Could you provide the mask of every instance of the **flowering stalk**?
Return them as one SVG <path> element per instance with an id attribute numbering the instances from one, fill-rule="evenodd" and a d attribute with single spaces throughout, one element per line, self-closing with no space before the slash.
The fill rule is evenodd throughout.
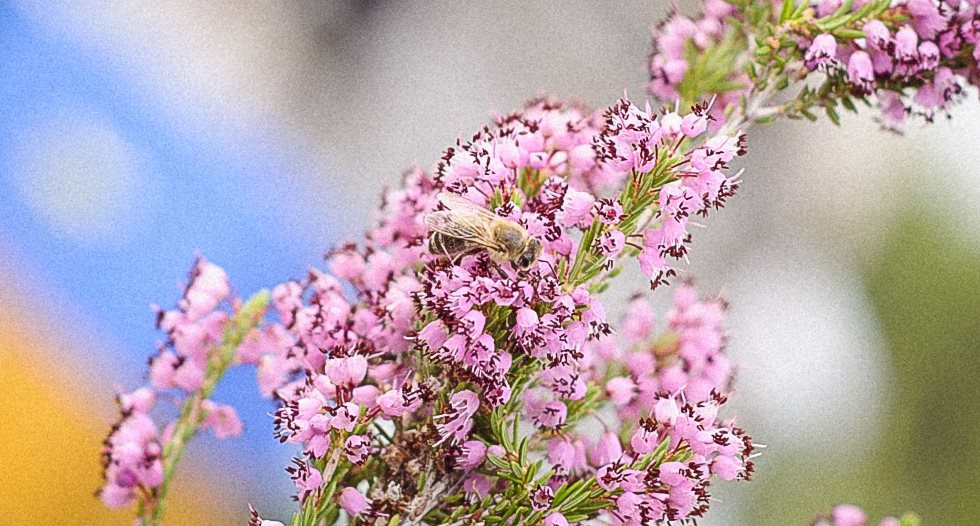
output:
<path id="1" fill-rule="evenodd" d="M 666 100 L 696 101 L 713 94 L 719 99 L 712 114 L 721 121 L 730 120 L 738 130 L 749 122 L 770 122 L 779 117 L 816 119 L 817 108 L 839 125 L 839 108 L 856 112 L 858 102 L 880 106 L 883 125 L 897 130 L 908 115 L 920 115 L 929 120 L 961 98 L 966 84 L 976 84 L 980 20 L 975 2 L 954 0 L 824 0 L 814 3 L 707 0 L 701 18 L 694 20 L 676 14 L 657 31 L 651 63 L 650 93 Z M 778 93 L 782 102 L 768 106 Z"/>
<path id="2" fill-rule="evenodd" d="M 226 320 L 212 311 L 228 290 L 202 294 L 195 279 L 176 315 L 163 316 L 173 350 L 164 349 L 150 367 L 155 386 L 186 391 L 183 411 L 163 450 L 140 396 L 122 399 L 123 419 L 107 440 L 105 502 L 124 506 L 141 490 L 151 505 L 140 510 L 151 522 L 158 519 L 173 470 L 187 440 L 210 417 L 202 417 L 215 382 L 232 361 L 256 364 L 260 394 L 277 401 L 273 424 L 277 440 L 296 445 L 298 454 L 287 469 L 297 488 L 292 526 L 332 525 L 342 519 L 359 524 L 539 524 L 561 526 L 593 519 L 620 526 L 694 521 L 709 512 L 711 484 L 717 480 L 751 480 L 758 446 L 739 425 L 721 417 L 735 370 L 725 355 L 724 300 L 699 296 L 687 280 L 674 289 L 673 305 L 659 331 L 650 304 L 638 294 L 616 331 L 607 319 L 600 294 L 633 258 L 653 288 L 669 285 L 687 261 L 691 226 L 733 197 L 740 183 L 730 164 L 745 152 L 744 128 L 782 116 L 814 118 L 813 109 L 821 106 L 836 123 L 836 108 L 875 98 L 883 105 L 912 100 L 927 118 L 955 100 L 959 83 L 975 82 L 977 13 L 973 3 L 924 0 L 806 4 L 708 0 L 699 21 L 675 15 L 657 29 L 651 60 L 651 93 L 670 103 L 659 111 L 623 98 L 601 112 L 538 98 L 447 148 L 433 174 L 418 168 L 406 172 L 402 187 L 386 192 L 377 222 L 360 241 L 335 248 L 327 254 L 328 270 L 311 269 L 307 276 L 277 285 L 270 296 L 276 319 L 260 326 L 256 316 L 232 323 L 219 353 L 202 362 L 201 345 Z M 445 216 L 449 200 L 476 211 L 458 238 L 431 244 L 430 218 Z M 540 244 L 536 259 L 516 263 L 498 247 L 500 224 Z M 252 510 L 252 526 L 281 526 Z M 446 242 L 471 244 L 449 257 Z"/>
<path id="3" fill-rule="evenodd" d="M 245 340 L 261 322 L 270 299 L 268 291 L 261 291 L 242 304 L 238 299 L 229 299 L 230 288 L 224 270 L 200 258 L 193 266 L 188 284 L 176 309 L 168 311 L 158 310 L 158 326 L 166 331 L 167 339 L 161 344 L 157 355 L 150 360 L 150 385 L 116 396 L 121 416 L 104 442 L 103 461 L 105 484 L 98 493 L 107 506 L 115 508 L 128 506 L 137 501 L 137 513 L 143 525 L 161 524 L 166 507 L 166 501 L 175 471 L 189 440 L 201 429 L 210 429 L 220 439 L 241 433 L 242 426 L 233 408 L 210 400 L 215 388 L 226 371 L 240 355 Z M 160 393 L 176 389 L 182 396 L 179 415 L 160 432 L 150 413 L 155 411 Z"/>
<path id="4" fill-rule="evenodd" d="M 198 431 L 209 414 L 205 404 L 210 398 L 222 377 L 234 360 L 236 351 L 248 333 L 260 323 L 270 300 L 270 296 L 268 290 L 262 290 L 250 297 L 226 324 L 221 345 L 210 352 L 205 378 L 200 389 L 184 400 L 180 415 L 173 427 L 170 438 L 163 446 L 163 479 L 156 491 L 152 502 L 140 501 L 139 512 L 145 525 L 156 525 L 161 523 L 166 507 L 166 501 L 173 476 L 189 441 Z"/>

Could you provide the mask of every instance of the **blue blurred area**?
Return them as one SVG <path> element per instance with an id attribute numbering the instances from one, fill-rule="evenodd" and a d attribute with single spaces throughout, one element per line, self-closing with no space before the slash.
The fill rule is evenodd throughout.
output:
<path id="1" fill-rule="evenodd" d="M 154 316 L 149 303 L 171 306 L 197 252 L 225 268 L 241 296 L 304 273 L 307 266 L 319 263 L 322 252 L 335 238 L 322 215 L 323 203 L 308 202 L 306 188 L 323 180 L 322 163 L 272 129 L 250 130 L 247 136 L 225 129 L 223 142 L 201 140 L 167 122 L 167 112 L 139 96 L 128 79 L 107 65 L 107 58 L 82 51 L 41 32 L 9 6 L 0 2 L 0 211 L 0 237 L 15 246 L 17 263 L 30 265 L 31 275 L 40 276 L 45 283 L 35 284 L 53 293 L 65 307 L 59 315 L 70 321 L 75 313 L 97 325 L 93 328 L 116 346 L 99 350 L 100 356 L 85 356 L 80 349 L 60 349 L 64 359 L 80 368 L 80 374 L 107 376 L 128 389 L 140 384 L 146 360 L 159 336 L 153 329 Z M 23 200 L 23 184 L 14 156 L 21 142 L 39 126 L 66 117 L 73 118 L 72 111 L 92 115 L 107 124 L 138 153 L 138 184 L 133 221 L 122 238 L 86 244 L 56 231 Z M 226 452 L 240 470 L 274 476 L 277 482 L 289 481 L 280 470 L 289 451 L 271 438 L 270 403 L 258 398 L 252 369 L 236 371 L 220 389 L 215 399 L 234 402 L 246 424 L 246 435 L 212 450 Z M 254 477 L 265 489 L 275 491 L 264 477 Z"/>

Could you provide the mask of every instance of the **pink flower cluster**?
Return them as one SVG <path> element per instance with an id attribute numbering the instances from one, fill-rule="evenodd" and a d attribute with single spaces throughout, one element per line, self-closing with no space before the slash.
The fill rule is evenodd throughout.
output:
<path id="1" fill-rule="evenodd" d="M 840 42 L 831 34 L 816 35 L 808 44 L 805 59 L 807 68 L 837 70 L 845 75 L 852 92 L 860 96 L 876 94 L 886 122 L 893 127 L 902 124 L 907 114 L 920 114 L 931 120 L 937 111 L 944 111 L 962 94 L 965 83 L 976 83 L 980 78 L 977 62 L 980 58 L 980 2 L 953 0 L 903 0 L 892 6 L 891 12 L 906 20 L 902 23 L 873 19 L 863 24 L 864 37 Z M 818 15 L 827 15 L 837 10 L 842 3 L 838 0 L 825 0 L 818 8 Z M 853 9 L 858 10 L 864 3 L 855 2 Z"/>
<path id="2" fill-rule="evenodd" d="M 687 402 L 674 396 L 658 396 L 649 418 L 644 418 L 630 440 L 630 451 L 598 469 L 595 476 L 599 485 L 608 491 L 623 491 L 614 496 L 615 508 L 608 512 L 612 524 L 639 525 L 658 521 L 691 519 L 703 516 L 709 505 L 708 485 L 714 475 L 726 480 L 750 479 L 754 468 L 751 460 L 754 448 L 750 437 L 732 423 L 718 420 L 718 410 L 726 400 L 724 396 L 714 393 L 708 399 L 697 403 Z M 655 452 L 664 441 L 667 445 L 666 461 L 642 467 L 643 455 Z"/>
<path id="3" fill-rule="evenodd" d="M 624 250 L 628 236 L 616 227 L 627 218 L 622 202 L 594 193 L 629 179 L 637 183 L 659 164 L 673 160 L 666 174 L 674 180 L 659 190 L 650 186 L 643 197 L 662 208 L 635 237 L 659 240 L 644 248 L 640 263 L 652 274 L 669 271 L 662 258 L 683 243 L 689 215 L 721 205 L 736 186 L 723 172 L 733 157 L 743 153 L 740 141 L 725 137 L 711 138 L 695 148 L 680 148 L 682 141 L 704 135 L 710 118 L 702 107 L 685 116 L 669 111 L 659 119 L 623 100 L 601 115 L 539 99 L 520 112 L 502 117 L 467 141 L 447 150 L 433 178 L 416 169 L 407 174 L 403 188 L 386 194 L 378 224 L 367 235 L 363 247 L 348 245 L 328 253 L 331 276 L 313 269 L 305 279 L 279 285 L 272 294 L 280 320 L 255 336 L 266 343 L 239 353 L 260 364 L 260 384 L 283 402 L 274 419 L 279 440 L 301 444 L 309 458 L 320 459 L 342 444 L 345 459 L 363 465 L 384 447 L 369 432 L 371 421 L 399 419 L 410 414 L 430 415 L 437 435 L 435 445 L 450 447 L 459 454 L 456 466 L 466 471 L 481 465 L 489 447 L 471 438 L 476 413 L 498 407 L 512 399 L 513 363 L 538 364 L 533 382 L 524 395 L 522 418 L 543 430 L 561 430 L 569 414 L 568 404 L 585 398 L 591 363 L 584 347 L 611 333 L 601 302 L 584 286 L 570 285 L 569 270 L 580 256 L 580 234 L 599 224 L 601 228 L 591 251 L 609 264 Z M 454 261 L 429 253 L 424 216 L 438 207 L 438 194 L 450 192 L 526 228 L 543 246 L 540 258 L 528 271 L 518 272 L 478 251 Z M 685 343 L 686 377 L 679 382 L 702 385 L 711 343 Z M 684 343 L 702 337 L 693 318 L 708 318 L 699 304 L 682 306 L 672 317 Z M 381 513 L 378 505 L 352 488 L 345 489 L 340 503 L 352 513 Z M 302 500 L 320 473 L 306 460 L 298 459 L 292 473 Z M 421 379 L 405 353 L 413 349 L 437 366 L 439 381 Z M 473 474 L 465 486 L 478 493 L 488 489 L 486 478 Z M 446 385 L 452 385 L 443 402 L 435 404 Z M 597 458 L 606 462 L 618 454 Z"/>
<path id="4" fill-rule="evenodd" d="M 577 400 L 585 395 L 585 385 L 578 371 L 579 350 L 584 343 L 609 331 L 602 307 L 583 286 L 570 293 L 563 291 L 557 278 L 551 271 L 553 264 L 543 259 L 535 269 L 521 276 L 508 269 L 497 271 L 484 253 L 464 258 L 459 265 L 438 264 L 423 270 L 423 288 L 417 295 L 420 306 L 437 317 L 419 332 L 418 338 L 423 350 L 437 361 L 450 364 L 460 380 L 473 382 L 481 387 L 482 398 L 493 408 L 509 401 L 511 389 L 507 376 L 515 353 L 541 359 L 546 365 L 540 376 L 544 389 L 526 407 L 530 420 L 542 427 L 557 428 L 563 423 L 567 408 L 558 398 Z M 496 319 L 511 318 L 515 321 L 508 327 L 488 327 L 485 311 Z M 507 340 L 495 341 L 492 329 L 509 328 Z"/>
<path id="5" fill-rule="evenodd" d="M 529 102 L 522 111 L 498 117 L 494 121 L 493 126 L 485 126 L 468 141 L 459 140 L 455 146 L 447 149 L 436 171 L 438 179 L 445 189 L 483 205 L 487 204 L 488 197 L 502 187 L 526 186 L 532 176 L 560 175 L 578 189 L 594 194 L 602 190 L 616 187 L 624 177 L 623 172 L 614 170 L 597 161 L 592 143 L 598 129 L 598 115 L 576 105 L 567 105 L 548 99 L 537 99 Z M 569 217 L 570 222 L 590 210 L 592 202 L 575 201 L 576 217 Z M 540 231 L 531 234 L 541 235 Z"/>
<path id="6" fill-rule="evenodd" d="M 708 507 L 708 486 L 713 477 L 748 480 L 753 472 L 751 439 L 732 423 L 717 419 L 734 371 L 724 354 L 726 334 L 723 324 L 724 303 L 716 299 L 698 299 L 693 287 L 685 283 L 674 292 L 674 306 L 666 317 L 667 323 L 662 333 L 655 337 L 656 317 L 647 299 L 637 296 L 631 303 L 617 338 L 606 338 L 583 346 L 587 380 L 604 388 L 606 402 L 613 410 L 619 421 L 600 420 L 607 430 L 594 442 L 576 428 L 568 429 L 547 443 L 547 458 L 555 470 L 554 485 L 593 474 L 601 488 L 622 494 L 613 497 L 616 507 L 608 514 L 614 524 L 646 524 L 664 520 L 681 520 L 701 517 Z M 628 445 L 623 446 L 615 429 L 640 421 Z M 645 465 L 644 458 L 664 443 L 659 461 Z M 622 366 L 627 374 L 618 374 Z"/>
<path id="7" fill-rule="evenodd" d="M 155 489 L 163 481 L 162 448 L 158 428 L 151 417 L 147 414 L 156 404 L 156 393 L 145 386 L 131 393 L 121 395 L 117 398 L 123 416 L 113 427 L 104 443 L 103 460 L 105 484 L 98 492 L 103 503 L 110 508 L 120 508 L 128 506 L 135 500 L 138 491 Z"/>
<path id="8" fill-rule="evenodd" d="M 692 65 L 689 61 L 689 50 L 693 49 L 695 53 L 702 54 L 718 44 L 724 39 L 729 28 L 726 18 L 734 12 L 735 6 L 723 0 L 706 0 L 700 18 L 694 19 L 675 13 L 654 28 L 653 48 L 649 62 L 650 81 L 648 87 L 651 94 L 659 100 L 672 101 L 681 98 L 686 94 L 680 92 L 680 86 Z M 726 79 L 729 89 L 717 92 L 717 98 L 711 108 L 711 114 L 718 122 L 722 122 L 724 113 L 729 106 L 738 103 L 740 97 L 747 92 L 752 83 L 748 76 L 734 67 Z"/>
<path id="9" fill-rule="evenodd" d="M 714 392 L 727 393 L 732 380 L 733 367 L 725 355 L 726 330 L 723 325 L 724 302 L 718 299 L 699 300 L 693 287 L 685 283 L 673 293 L 674 307 L 667 315 L 667 329 L 658 337 L 652 340 L 653 316 L 649 303 L 641 296 L 633 300 L 624 323 L 625 336 L 618 347 L 612 342 L 605 343 L 596 350 L 607 360 L 624 364 L 628 374 L 611 377 L 606 382 L 606 396 L 617 409 L 622 419 L 627 421 L 647 415 L 661 393 L 682 394 L 688 402 L 706 401 Z"/>
<path id="10" fill-rule="evenodd" d="M 177 389 L 186 398 L 202 388 L 211 358 L 222 342 L 229 313 L 218 309 L 229 297 L 230 289 L 225 271 L 201 258 L 194 265 L 182 298 L 178 302 L 177 309 L 158 312 L 158 326 L 166 332 L 167 338 L 150 362 L 150 385 L 116 396 L 121 418 L 112 427 L 103 447 L 104 486 L 98 491 L 103 503 L 110 508 L 128 507 L 141 492 L 150 493 L 163 482 L 162 450 L 173 434 L 173 421 L 161 432 L 150 414 L 157 405 L 158 391 Z M 201 412 L 202 428 L 209 429 L 220 439 L 241 434 L 242 425 L 233 407 L 205 399 L 196 410 Z"/>
<path id="11" fill-rule="evenodd" d="M 404 188 L 386 193 L 381 218 L 367 235 L 363 249 L 351 244 L 331 251 L 327 257 L 332 275 L 313 269 L 304 280 L 287 282 L 274 288 L 273 299 L 281 324 L 271 325 L 269 336 L 259 353 L 259 380 L 264 390 L 275 395 L 282 403 L 275 416 L 276 436 L 283 442 L 300 443 L 311 458 L 323 458 L 332 446 L 341 448 L 347 461 L 361 465 L 375 452 L 371 435 L 354 433 L 375 418 L 392 419 L 418 410 L 432 394 L 426 384 L 414 384 L 412 368 L 400 357 L 412 347 L 409 339 L 417 319 L 413 295 L 421 287 L 415 274 L 416 266 L 428 257 L 424 242 L 427 234 L 421 218 L 435 206 L 436 182 L 417 169 L 406 174 Z M 300 459 L 294 477 L 302 500 L 310 487 L 310 477 L 322 476 Z"/>
<path id="12" fill-rule="evenodd" d="M 167 339 L 164 345 L 150 362 L 150 381 L 153 387 L 160 389 L 178 388 L 186 393 L 200 389 L 204 381 L 211 350 L 222 343 L 225 324 L 228 320 L 228 313 L 216 309 L 229 295 L 228 279 L 223 269 L 200 258 L 192 270 L 184 296 L 178 303 L 178 309 L 168 311 L 158 310 L 158 328 L 166 332 Z"/>
<path id="13" fill-rule="evenodd" d="M 720 208 L 738 189 L 737 177 L 727 177 L 725 172 L 734 158 L 745 154 L 744 135 L 733 137 L 720 135 L 707 138 L 702 145 L 684 150 L 678 148 L 684 140 L 702 137 L 712 119 L 705 106 L 695 106 L 692 112 L 682 116 L 675 112 L 667 112 L 658 119 L 648 105 L 642 110 L 624 98 L 604 112 L 604 125 L 594 141 L 600 161 L 618 170 L 634 174 L 647 173 L 667 155 L 678 155 L 672 168 L 676 171 L 677 179 L 664 185 L 657 194 L 656 226 L 638 232 L 643 241 L 643 249 L 639 257 L 641 272 L 650 277 L 653 288 L 677 273 L 670 259 L 685 259 L 687 252 L 686 245 L 690 240 L 688 228 L 694 215 L 706 216 L 712 208 Z M 619 222 L 617 218 L 607 221 L 612 224 Z"/>
<path id="14" fill-rule="evenodd" d="M 871 524 L 862 510 L 854 505 L 842 504 L 833 508 L 829 514 L 825 516 L 821 516 L 814 520 L 811 526 L 868 526 Z M 877 526 L 900 526 L 902 523 L 899 518 L 891 517 L 885 517 L 879 522 Z"/>

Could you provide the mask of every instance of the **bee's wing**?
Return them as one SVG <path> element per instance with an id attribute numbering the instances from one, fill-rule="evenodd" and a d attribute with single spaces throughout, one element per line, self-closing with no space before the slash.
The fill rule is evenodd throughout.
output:
<path id="1" fill-rule="evenodd" d="M 491 230 L 492 220 L 472 211 L 453 209 L 455 210 L 438 211 L 430 213 L 425 216 L 425 223 L 430 230 L 451 237 L 465 240 L 483 247 L 494 250 L 503 250 L 502 246 L 493 238 Z"/>
<path id="2" fill-rule="evenodd" d="M 487 220 L 496 220 L 501 218 L 489 210 L 470 201 L 456 194 L 440 192 L 437 197 L 438 201 L 445 205 L 449 210 L 454 211 L 464 212 L 481 216 Z"/>

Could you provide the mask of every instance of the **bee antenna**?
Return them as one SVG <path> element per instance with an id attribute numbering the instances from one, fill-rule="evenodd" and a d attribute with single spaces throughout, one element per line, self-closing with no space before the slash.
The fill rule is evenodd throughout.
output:
<path id="1" fill-rule="evenodd" d="M 549 268 L 551 271 L 552 275 L 556 278 L 558 278 L 557 272 L 551 262 L 547 260 L 541 260 L 541 262 L 545 263 Z"/>

